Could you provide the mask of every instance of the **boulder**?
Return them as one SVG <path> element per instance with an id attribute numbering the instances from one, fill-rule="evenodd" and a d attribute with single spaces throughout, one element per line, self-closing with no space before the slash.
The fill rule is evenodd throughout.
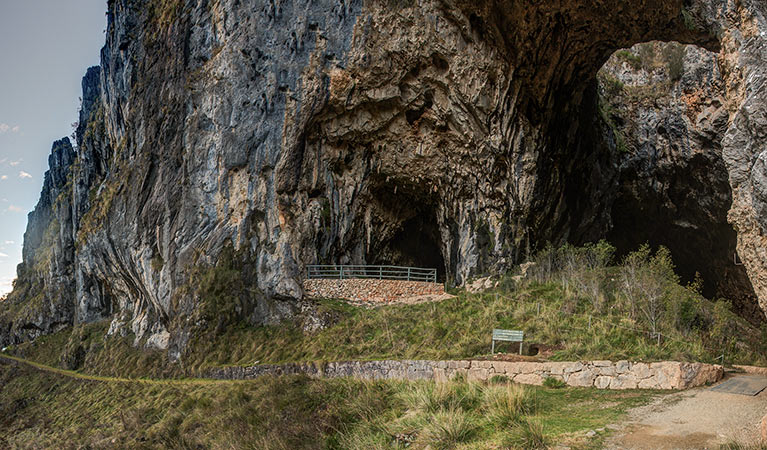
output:
<path id="1" fill-rule="evenodd" d="M 593 385 L 599 389 L 607 389 L 611 385 L 613 378 L 608 376 L 598 376 L 595 380 Z"/>
<path id="2" fill-rule="evenodd" d="M 621 360 L 621 361 L 616 362 L 615 366 L 617 374 L 618 373 L 625 373 L 631 370 L 631 366 L 630 362 L 625 360 Z"/>
<path id="3" fill-rule="evenodd" d="M 641 379 L 650 377 L 652 374 L 650 370 L 649 365 L 645 363 L 635 363 L 631 368 L 631 372 L 636 378 Z"/>
<path id="4" fill-rule="evenodd" d="M 594 372 L 588 369 L 585 369 L 579 372 L 571 373 L 567 380 L 568 385 L 572 386 L 581 387 L 589 387 L 593 386 L 595 378 Z"/>
<path id="5" fill-rule="evenodd" d="M 543 385 L 544 378 L 540 375 L 532 373 L 521 373 L 514 376 L 513 381 L 517 383 L 535 385 Z"/>
<path id="6" fill-rule="evenodd" d="M 630 373 L 625 373 L 612 378 L 610 385 L 610 389 L 616 389 L 620 390 L 627 389 L 636 389 L 638 386 L 638 380 L 634 375 Z"/>

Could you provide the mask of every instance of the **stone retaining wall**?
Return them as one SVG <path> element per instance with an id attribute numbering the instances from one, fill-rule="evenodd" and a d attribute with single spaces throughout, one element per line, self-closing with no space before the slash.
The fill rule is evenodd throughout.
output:
<path id="1" fill-rule="evenodd" d="M 368 302 L 386 302 L 395 301 L 399 299 L 427 295 L 437 295 L 444 294 L 444 286 L 439 283 L 397 280 L 359 279 L 310 279 L 304 281 L 303 285 L 307 298 L 337 298 Z"/>
<path id="2" fill-rule="evenodd" d="M 744 365 L 733 365 L 733 368 L 741 370 L 745 373 L 754 375 L 767 376 L 767 367 L 754 366 Z"/>
<path id="3" fill-rule="evenodd" d="M 559 379 L 572 386 L 608 389 L 685 389 L 719 381 L 723 375 L 723 366 L 698 363 L 672 362 L 634 363 L 628 361 L 548 362 L 511 362 L 462 360 L 450 361 L 405 360 L 401 361 L 361 361 L 272 365 L 260 365 L 248 367 L 230 367 L 215 369 L 208 373 L 209 377 L 217 379 L 250 379 L 265 375 L 306 374 L 313 377 L 353 377 L 363 379 L 394 379 L 446 381 L 461 372 L 470 380 L 485 381 L 496 375 L 503 375 L 517 383 L 540 385 L 549 377 Z"/>

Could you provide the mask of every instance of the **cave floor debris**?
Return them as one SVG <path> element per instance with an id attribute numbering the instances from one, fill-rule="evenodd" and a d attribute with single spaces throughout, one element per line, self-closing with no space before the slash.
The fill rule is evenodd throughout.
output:
<path id="1" fill-rule="evenodd" d="M 351 300 L 345 299 L 344 301 L 349 304 L 359 307 L 368 308 L 375 308 L 384 306 L 399 305 L 409 305 L 432 302 L 438 302 L 457 297 L 454 295 L 445 293 L 443 294 L 431 294 L 409 297 L 400 298 L 395 300 L 384 301 L 364 300 Z"/>

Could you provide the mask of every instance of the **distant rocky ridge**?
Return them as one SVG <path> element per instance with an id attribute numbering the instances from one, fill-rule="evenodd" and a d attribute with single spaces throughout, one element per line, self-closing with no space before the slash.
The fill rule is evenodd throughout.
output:
<path id="1" fill-rule="evenodd" d="M 318 1 L 256 2 L 185 0 L 109 0 L 107 38 L 99 67 L 89 69 L 83 81 L 83 102 L 74 145 L 67 140 L 55 143 L 40 202 L 30 217 L 16 288 L 0 309 L 0 345 L 32 339 L 74 323 L 111 318 L 110 334 L 134 335 L 136 344 L 169 350 L 170 358 L 180 357 L 195 330 L 213 329 L 234 318 L 253 324 L 275 323 L 297 311 L 304 266 L 316 263 L 383 263 L 440 268 L 440 277 L 459 285 L 477 275 L 503 272 L 546 243 L 574 243 L 627 234 L 641 240 L 640 223 L 670 224 L 647 233 L 647 239 L 681 249 L 683 272 L 699 264 L 715 287 L 767 308 L 766 196 L 761 152 L 765 126 L 765 4 L 759 1 L 528 1 L 507 3 L 430 0 L 404 2 Z M 679 41 L 709 50 L 684 55 L 687 69 L 656 105 L 627 106 L 605 115 L 596 73 L 616 50 L 652 40 Z M 625 85 L 652 71 L 613 69 L 613 76 Z M 730 264 L 733 239 L 745 272 Z M 744 306 L 743 314 L 763 314 Z"/>

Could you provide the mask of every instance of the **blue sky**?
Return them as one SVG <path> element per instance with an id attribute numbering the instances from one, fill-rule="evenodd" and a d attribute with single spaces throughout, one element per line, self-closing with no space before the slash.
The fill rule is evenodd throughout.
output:
<path id="1" fill-rule="evenodd" d="M 21 249 L 27 214 L 33 209 L 38 200 L 52 142 L 72 133 L 71 124 L 76 121 L 81 93 L 80 81 L 88 67 L 99 64 L 99 52 L 104 43 L 106 0 L 0 0 L 0 295 L 8 292 L 16 273 L 16 266 L 21 260 Z"/>

